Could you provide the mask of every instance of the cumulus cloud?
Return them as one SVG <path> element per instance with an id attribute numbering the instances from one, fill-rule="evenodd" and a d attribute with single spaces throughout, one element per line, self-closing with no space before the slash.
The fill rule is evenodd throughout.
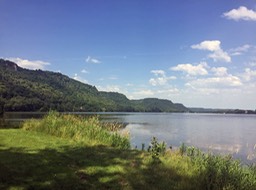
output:
<path id="1" fill-rule="evenodd" d="M 218 50 L 220 51 L 216 51 L 211 54 L 208 55 L 208 57 L 213 59 L 215 63 L 216 62 L 221 61 L 227 62 L 231 62 L 231 57 L 227 54 L 229 53 L 222 51 L 224 50 Z"/>
<path id="2" fill-rule="evenodd" d="M 221 42 L 217 40 L 213 40 L 211 41 L 204 41 L 199 44 L 192 45 L 191 48 L 194 49 L 204 50 L 213 51 L 217 51 L 221 49 L 220 46 Z"/>
<path id="3" fill-rule="evenodd" d="M 161 70 L 152 70 L 151 73 L 153 73 L 155 76 L 155 78 L 151 78 L 149 81 L 149 83 L 153 86 L 161 85 L 165 85 L 167 84 L 169 80 L 175 80 L 176 78 L 175 76 L 167 77 L 165 73 L 165 71 Z"/>
<path id="4" fill-rule="evenodd" d="M 256 78 L 256 70 L 252 70 L 249 68 L 245 68 L 245 71 L 242 75 L 242 76 L 247 82 L 253 80 L 251 79 Z"/>
<path id="5" fill-rule="evenodd" d="M 31 69 L 36 70 L 34 69 L 39 69 L 43 70 L 45 67 L 46 66 L 51 64 L 48 62 L 43 61 L 39 60 L 29 60 L 18 58 L 6 58 L 6 59 L 16 63 L 19 66 L 23 68 Z"/>
<path id="6" fill-rule="evenodd" d="M 195 65 L 189 64 L 178 64 L 177 66 L 169 68 L 174 71 L 181 71 L 188 74 L 189 75 L 194 75 L 192 76 L 199 75 L 207 75 L 208 73 L 208 71 L 206 69 L 208 66 L 206 62 L 203 62 L 199 64 L 194 66 Z"/>
<path id="7" fill-rule="evenodd" d="M 228 54 L 228 53 L 222 50 L 220 44 L 221 46 L 221 42 L 218 40 L 210 40 L 212 41 L 207 40 L 198 44 L 192 45 L 191 48 L 194 49 L 205 50 L 213 52 L 207 56 L 212 59 L 216 62 L 218 61 L 231 62 L 231 58 Z"/>
<path id="8" fill-rule="evenodd" d="M 218 68 L 214 67 L 210 70 L 215 73 L 213 74 L 216 76 L 227 76 L 228 75 L 227 70 L 227 68 L 225 67 L 216 67 Z"/>
<path id="9" fill-rule="evenodd" d="M 256 12 L 252 10 L 247 9 L 247 7 L 241 6 L 237 9 L 233 9 L 229 11 L 224 13 L 223 16 L 228 19 L 237 21 L 241 20 L 250 21 L 256 21 Z"/>
<path id="10" fill-rule="evenodd" d="M 97 64 L 101 63 L 101 61 L 95 58 L 93 58 L 89 56 L 86 58 L 86 62 L 88 63 Z"/>

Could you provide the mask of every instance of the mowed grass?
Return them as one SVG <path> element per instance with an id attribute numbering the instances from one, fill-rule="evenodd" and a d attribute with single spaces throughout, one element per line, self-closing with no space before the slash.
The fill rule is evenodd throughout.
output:
<path id="1" fill-rule="evenodd" d="M 159 155 L 157 163 L 151 153 L 146 151 L 131 150 L 127 144 L 128 135 L 122 136 L 115 132 L 104 129 L 97 125 L 94 133 L 86 132 L 81 126 L 86 127 L 100 123 L 71 116 L 59 115 L 56 113 L 51 113 L 42 120 L 38 121 L 32 120 L 25 123 L 23 129 L 0 129 L 0 189 L 92 189 L 171 189 L 175 190 L 210 189 L 256 189 L 256 171 L 251 168 L 244 168 L 229 159 L 207 155 L 204 155 L 200 152 L 191 148 L 186 150 L 183 146 L 182 151 L 168 151 L 163 155 Z M 118 138 L 122 139 L 120 143 L 115 142 Z M 85 125 L 87 121 L 91 125 Z M 88 128 L 89 132 L 94 129 Z M 73 129 L 62 129 L 69 127 Z M 103 134 L 101 139 L 99 134 Z M 222 176 L 226 176 L 225 180 Z M 114 138 L 110 137 L 113 134 Z"/>

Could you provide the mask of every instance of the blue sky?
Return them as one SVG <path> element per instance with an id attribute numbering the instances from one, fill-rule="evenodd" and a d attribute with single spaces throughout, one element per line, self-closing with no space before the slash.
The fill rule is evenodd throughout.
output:
<path id="1" fill-rule="evenodd" d="M 0 0 L 0 57 L 14 61 L 19 65 L 26 68 L 47 70 L 60 72 L 72 78 L 95 86 L 100 90 L 124 93 L 129 99 L 137 99 L 149 97 L 163 98 L 182 103 L 186 106 L 222 108 L 256 109 L 256 0 L 198 0 L 194 1 L 180 0 L 80 0 Z"/>

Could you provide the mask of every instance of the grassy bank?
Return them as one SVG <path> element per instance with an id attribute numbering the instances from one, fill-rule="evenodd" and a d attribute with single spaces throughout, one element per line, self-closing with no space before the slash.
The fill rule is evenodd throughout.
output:
<path id="1" fill-rule="evenodd" d="M 67 139 L 73 140 L 79 143 L 83 143 L 92 145 L 96 145 L 100 144 L 119 148 L 124 149 L 130 149 L 129 133 L 121 135 L 118 132 L 118 128 L 113 127 L 111 124 L 107 125 L 102 125 L 99 120 L 96 116 L 85 119 L 81 117 L 70 115 L 65 115 L 52 111 L 41 120 L 30 120 L 24 123 L 23 129 L 33 131 L 35 131 Z"/>
<path id="2" fill-rule="evenodd" d="M 103 128 L 96 118 L 84 119 L 66 115 L 60 115 L 57 113 L 52 113 L 41 120 L 32 120 L 25 123 L 22 129 L 0 129 L 0 189 L 172 189 L 176 190 L 195 189 L 209 189 L 213 190 L 221 189 L 225 190 L 237 189 L 256 190 L 256 170 L 252 167 L 242 167 L 239 162 L 233 160 L 229 157 L 223 157 L 204 154 L 200 151 L 191 147 L 181 146 L 180 151 L 168 151 L 164 153 L 164 144 L 153 141 L 150 151 L 129 150 L 129 142 L 128 136 L 123 136 L 110 129 Z"/>

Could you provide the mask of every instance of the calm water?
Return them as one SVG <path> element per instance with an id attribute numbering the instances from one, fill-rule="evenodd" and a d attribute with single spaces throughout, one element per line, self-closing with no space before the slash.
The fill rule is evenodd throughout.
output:
<path id="1" fill-rule="evenodd" d="M 176 113 L 138 113 L 134 114 L 115 115 L 112 119 L 122 122 L 127 123 L 126 130 L 130 131 L 132 145 L 140 148 L 142 143 L 149 144 L 152 137 L 155 136 L 161 141 L 165 141 L 169 146 L 178 147 L 184 142 L 187 145 L 193 145 L 205 151 L 210 151 L 216 153 L 232 154 L 235 158 L 239 158 L 245 161 L 256 162 L 256 115 L 218 114 L 198 114 Z"/>
<path id="2" fill-rule="evenodd" d="M 183 143 L 195 146 L 205 151 L 211 151 L 215 153 L 219 153 L 232 154 L 235 158 L 239 158 L 246 162 L 256 162 L 256 115 L 220 114 L 208 114 L 174 113 L 91 113 L 94 114 L 98 114 L 104 120 L 112 122 L 121 122 L 126 124 L 126 128 L 123 130 L 129 130 L 131 139 L 132 146 L 140 148 L 142 143 L 149 144 L 151 139 L 153 136 L 157 137 L 159 141 L 165 141 L 168 146 L 179 147 Z M 7 115 L 7 120 L 21 121 L 20 120 L 29 118 L 33 115 L 24 113 L 26 114 L 15 114 Z M 39 118 L 43 115 L 34 113 L 33 117 Z M 88 115 L 88 113 L 78 113 L 81 115 Z"/>

